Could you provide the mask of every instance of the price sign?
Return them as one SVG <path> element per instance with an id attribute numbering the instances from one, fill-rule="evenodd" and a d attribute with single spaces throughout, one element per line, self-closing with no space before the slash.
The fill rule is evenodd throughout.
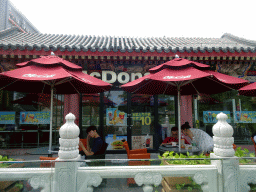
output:
<path id="1" fill-rule="evenodd" d="M 141 124 L 144 125 L 150 125 L 151 123 L 151 113 L 132 113 L 132 117 L 134 121 L 141 121 Z"/>

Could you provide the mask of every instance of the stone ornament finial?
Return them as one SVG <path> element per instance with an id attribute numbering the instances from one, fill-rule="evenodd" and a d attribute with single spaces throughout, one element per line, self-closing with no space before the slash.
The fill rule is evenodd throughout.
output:
<path id="1" fill-rule="evenodd" d="M 59 131 L 60 136 L 59 140 L 60 146 L 58 154 L 59 155 L 59 159 L 74 159 L 78 158 L 79 154 L 79 149 L 78 151 L 80 129 L 79 128 L 74 122 L 76 118 L 74 117 L 76 116 L 71 113 L 70 113 L 66 115 L 65 120 L 66 118 L 66 123 L 62 126 L 61 127 Z"/>
<path id="2" fill-rule="evenodd" d="M 213 135 L 214 148 L 213 150 L 215 155 L 223 157 L 233 157 L 235 153 L 234 148 L 233 150 L 234 137 L 232 137 L 233 133 L 233 129 L 232 126 L 227 123 L 228 116 L 225 114 L 221 112 L 216 117 L 216 119 L 219 121 L 212 127 Z"/>

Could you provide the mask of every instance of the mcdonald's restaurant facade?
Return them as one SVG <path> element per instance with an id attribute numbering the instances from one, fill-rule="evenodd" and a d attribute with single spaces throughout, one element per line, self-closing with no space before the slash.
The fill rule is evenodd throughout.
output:
<path id="1" fill-rule="evenodd" d="M 65 95 L 55 95 L 54 109 L 54 143 L 58 145 L 58 129 L 65 121 L 65 115 L 71 112 L 77 117 L 75 122 L 80 128 L 81 132 L 80 137 L 86 137 L 85 131 L 88 126 L 95 125 L 103 138 L 110 144 L 108 149 L 109 153 L 121 153 L 124 149 L 113 145 L 117 141 L 127 140 L 133 149 L 142 148 L 146 146 L 153 151 L 157 149 L 161 141 L 166 135 L 160 134 L 160 127 L 165 127 L 166 115 L 172 127 L 177 123 L 177 116 L 175 112 L 176 96 L 160 95 L 140 95 L 128 93 L 120 89 L 121 85 L 148 74 L 149 69 L 172 59 L 177 55 L 182 58 L 210 65 L 211 69 L 219 72 L 248 80 L 252 82 L 256 82 L 256 42 L 237 37 L 230 34 L 225 34 L 219 38 L 174 38 L 170 37 L 152 38 L 109 37 L 78 35 L 61 35 L 32 33 L 21 30 L 17 26 L 0 31 L 0 72 L 16 69 L 16 64 L 46 55 L 51 55 L 51 51 L 58 56 L 82 67 L 83 72 L 113 84 L 111 91 L 90 95 L 83 94 Z M 188 121 L 191 126 L 202 129 L 211 135 L 211 127 L 216 121 L 214 117 L 220 110 L 227 113 L 234 128 L 235 143 L 243 145 L 250 145 L 250 136 L 255 130 L 253 121 L 256 104 L 256 100 L 251 97 L 238 96 L 236 90 L 231 92 L 215 96 L 203 95 L 181 96 L 181 123 Z M 38 95 L 33 104 L 26 101 L 32 101 L 30 93 L 19 93 L 0 90 L 0 136 L 6 139 L 8 147 L 32 147 L 47 145 L 49 137 L 49 124 L 21 123 L 22 113 L 31 114 L 38 112 L 47 114 L 49 110 L 48 99 L 46 95 Z M 8 122 L 3 118 L 8 116 L 9 111 L 15 117 Z M 242 117 L 237 120 L 236 111 L 241 111 Z M 145 142 L 150 139 L 149 145 Z M 247 120 L 250 115 L 251 121 Z M 209 118 L 210 114 L 214 118 Z"/>

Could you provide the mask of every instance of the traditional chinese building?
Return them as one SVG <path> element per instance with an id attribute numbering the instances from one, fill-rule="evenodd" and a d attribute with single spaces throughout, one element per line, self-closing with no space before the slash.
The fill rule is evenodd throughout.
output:
<path id="1" fill-rule="evenodd" d="M 91 75 L 113 84 L 113 89 L 109 92 L 96 95 L 65 95 L 63 113 L 64 117 L 69 112 L 74 113 L 77 118 L 76 122 L 83 131 L 90 125 L 97 125 L 101 134 L 106 140 L 112 138 L 114 134 L 120 140 L 124 138 L 131 142 L 134 148 L 138 148 L 143 147 L 144 136 L 147 134 L 154 136 L 157 132 L 156 128 L 151 128 L 150 125 L 155 120 L 164 125 L 165 116 L 168 115 L 171 125 L 175 123 L 173 103 L 174 99 L 164 96 L 153 96 L 149 95 L 143 96 L 130 94 L 125 92 L 120 89 L 120 85 L 124 84 L 148 73 L 148 69 L 172 59 L 177 55 L 180 57 L 210 65 L 212 70 L 216 71 L 248 80 L 252 82 L 256 81 L 255 59 L 256 57 L 256 41 L 253 41 L 237 37 L 230 34 L 225 34 L 219 38 L 194 38 L 152 37 L 139 38 L 115 36 L 69 35 L 61 34 L 43 34 L 38 32 L 29 21 L 26 20 L 26 26 L 20 24 L 24 22 L 16 22 L 16 26 L 12 21 L 21 21 L 25 17 L 20 14 L 6 1 L 1 0 L 2 5 L 0 8 L 6 10 L 5 15 L 5 24 L 0 26 L 0 72 L 15 69 L 15 64 L 19 63 L 39 57 L 43 55 L 50 55 L 52 51 L 58 56 L 68 60 L 82 67 L 84 72 Z M 195 113 L 192 96 L 182 96 L 181 118 L 182 122 L 189 121 L 191 125 L 196 125 L 195 120 L 200 120 Z M 13 93 L 1 91 L 1 95 L 2 110 L 12 110 L 12 103 Z M 121 114 L 126 114 L 126 121 L 114 122 L 111 117 L 115 112 Z M 158 141 L 153 137 L 153 142 L 151 148 L 153 149 L 157 147 Z M 232 104 L 237 107 L 239 103 Z M 158 122 L 154 122 L 156 126 Z"/>

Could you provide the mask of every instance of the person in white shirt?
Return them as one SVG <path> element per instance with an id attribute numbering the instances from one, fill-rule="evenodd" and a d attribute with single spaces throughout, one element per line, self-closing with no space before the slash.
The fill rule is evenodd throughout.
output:
<path id="1" fill-rule="evenodd" d="M 181 126 L 181 130 L 182 134 L 184 137 L 189 143 L 190 145 L 194 136 L 192 132 L 191 133 L 190 128 L 191 128 L 188 122 L 186 122 Z"/>

